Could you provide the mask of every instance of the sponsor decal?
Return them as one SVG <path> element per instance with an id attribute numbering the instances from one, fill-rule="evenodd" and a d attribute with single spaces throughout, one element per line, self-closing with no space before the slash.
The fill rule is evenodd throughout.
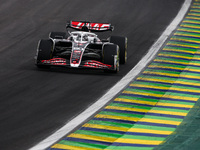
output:
<path id="1" fill-rule="evenodd" d="M 61 58 L 52 58 L 54 59 L 46 60 L 45 60 L 40 61 L 44 64 L 57 65 L 67 65 L 66 60 L 67 59 Z"/>
<path id="2" fill-rule="evenodd" d="M 113 66 L 109 65 L 93 60 L 91 60 L 86 62 L 85 61 L 84 67 L 98 68 L 108 69 L 112 67 Z"/>
<path id="3" fill-rule="evenodd" d="M 90 29 L 95 30 L 108 30 L 110 28 L 110 24 L 106 23 L 86 23 L 86 26 Z M 75 28 L 80 29 L 85 25 L 85 23 L 83 22 L 72 21 L 71 24 L 71 26 Z"/>
<path id="4" fill-rule="evenodd" d="M 82 51 L 80 50 L 74 50 L 71 55 L 71 64 L 79 64 L 80 62 L 80 60 L 82 55 Z"/>

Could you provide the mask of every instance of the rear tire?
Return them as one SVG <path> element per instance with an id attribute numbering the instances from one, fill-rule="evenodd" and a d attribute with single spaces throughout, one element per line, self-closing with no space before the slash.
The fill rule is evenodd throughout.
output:
<path id="1" fill-rule="evenodd" d="M 113 44 L 106 44 L 105 46 L 104 44 L 103 51 L 103 63 L 106 64 L 114 66 L 114 70 L 104 70 L 104 72 L 106 72 L 117 73 L 119 70 L 119 47 L 117 45 Z"/>
<path id="2" fill-rule="evenodd" d="M 113 43 L 119 46 L 119 52 L 120 50 L 119 54 L 120 52 L 119 56 L 120 64 L 125 64 L 127 61 L 127 37 L 115 36 L 111 36 L 110 39 L 110 43 Z"/>
<path id="3" fill-rule="evenodd" d="M 50 68 L 50 66 L 41 64 L 41 62 L 40 64 L 41 60 L 48 60 L 52 58 L 53 43 L 52 40 L 40 40 L 38 47 L 37 53 L 36 56 L 36 64 L 38 68 Z"/>
<path id="4" fill-rule="evenodd" d="M 66 33 L 64 32 L 50 32 L 49 37 L 49 38 L 56 39 L 66 39 L 67 37 Z"/>

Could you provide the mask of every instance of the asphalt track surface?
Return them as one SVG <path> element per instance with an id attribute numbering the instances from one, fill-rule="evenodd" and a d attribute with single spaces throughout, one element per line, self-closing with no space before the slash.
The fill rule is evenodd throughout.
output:
<path id="1" fill-rule="evenodd" d="M 103 0 L 105 1 L 91 0 L 84 1 L 78 0 L 74 1 L 70 0 L 50 0 L 46 1 L 32 0 L 11 0 L 13 1 L 0 0 L 1 3 L 0 8 L 0 46 L 0 102 L 0 149 L 5 150 L 21 150 L 29 148 L 45 138 L 88 107 L 89 105 L 93 103 L 127 73 L 131 69 L 132 69 L 161 34 L 176 15 L 180 8 L 183 0 Z M 53 68 L 49 70 L 39 70 L 35 67 L 33 58 L 35 54 L 38 40 L 48 37 L 49 32 L 54 31 L 65 31 L 65 25 L 67 20 L 88 20 L 96 22 L 111 22 L 116 27 L 112 35 L 120 35 L 127 36 L 129 41 L 128 50 L 128 64 L 122 65 L 118 74 L 106 74 L 99 70 L 81 70 Z"/>

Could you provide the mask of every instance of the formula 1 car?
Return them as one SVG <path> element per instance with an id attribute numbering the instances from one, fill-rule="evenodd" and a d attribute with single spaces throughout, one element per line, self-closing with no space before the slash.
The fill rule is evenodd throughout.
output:
<path id="1" fill-rule="evenodd" d="M 106 72 L 110 72 L 117 73 L 119 70 L 119 64 L 125 64 L 127 60 L 127 38 L 119 36 L 111 36 L 107 39 L 100 40 L 95 32 L 113 31 L 114 27 L 107 23 L 94 23 L 83 21 L 71 21 L 67 23 L 66 28 L 70 28 L 76 30 L 71 32 L 68 30 L 69 36 L 67 36 L 67 32 L 51 32 L 49 35 L 49 39 L 43 39 L 39 41 L 37 51 L 35 58 L 35 63 L 38 68 L 48 68 L 51 66 L 61 66 L 75 68 L 90 68 L 101 69 Z"/>

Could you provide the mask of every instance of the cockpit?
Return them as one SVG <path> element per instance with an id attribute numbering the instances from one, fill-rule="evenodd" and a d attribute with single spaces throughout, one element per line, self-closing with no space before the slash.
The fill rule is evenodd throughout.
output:
<path id="1" fill-rule="evenodd" d="M 89 42 L 94 42 L 94 39 L 99 40 L 97 37 L 97 35 L 93 33 L 80 31 L 78 32 L 71 32 L 71 36 L 70 36 L 72 40 L 74 40 L 76 42 L 84 42 L 82 43 Z"/>

